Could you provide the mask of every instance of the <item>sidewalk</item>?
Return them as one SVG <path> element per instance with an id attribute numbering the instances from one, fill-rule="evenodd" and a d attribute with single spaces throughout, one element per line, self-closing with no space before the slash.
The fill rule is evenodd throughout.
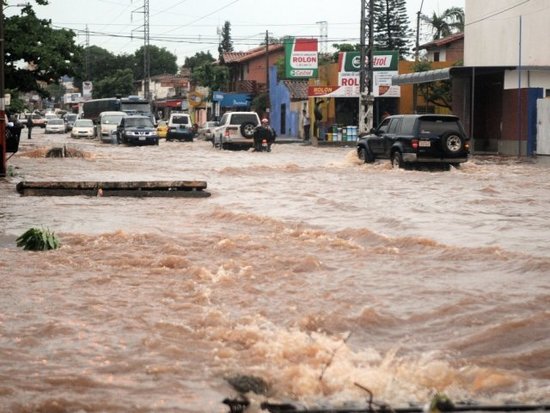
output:
<path id="1" fill-rule="evenodd" d="M 276 138 L 275 143 L 283 144 L 284 143 L 304 143 L 304 141 L 303 140 L 299 138 L 286 135 L 278 135 Z"/>

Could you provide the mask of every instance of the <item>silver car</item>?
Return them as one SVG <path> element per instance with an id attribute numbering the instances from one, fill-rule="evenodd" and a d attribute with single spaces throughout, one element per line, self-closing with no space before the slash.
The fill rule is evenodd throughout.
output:
<path id="1" fill-rule="evenodd" d="M 49 119 L 45 127 L 45 133 L 63 133 L 67 132 L 67 126 L 63 119 L 57 118 L 53 119 Z"/>
<path id="2" fill-rule="evenodd" d="M 83 138 L 87 138 L 89 139 L 94 138 L 94 125 L 92 120 L 88 119 L 77 119 L 75 122 L 71 131 L 71 137 L 76 139 Z"/>

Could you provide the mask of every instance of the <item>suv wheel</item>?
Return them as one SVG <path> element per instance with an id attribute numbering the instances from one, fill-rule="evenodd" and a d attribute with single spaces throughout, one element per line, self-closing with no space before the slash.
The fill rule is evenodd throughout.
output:
<path id="1" fill-rule="evenodd" d="M 359 159 L 365 163 L 373 163 L 375 159 L 373 155 L 367 148 L 362 146 L 363 147 L 360 147 L 358 151 L 358 155 Z"/>
<path id="2" fill-rule="evenodd" d="M 254 131 L 256 127 L 255 123 L 249 122 L 245 122 L 240 125 L 240 131 L 242 136 L 246 138 L 252 138 L 254 135 Z"/>
<path id="3" fill-rule="evenodd" d="M 391 158 L 391 162 L 392 166 L 394 169 L 403 168 L 404 166 L 403 158 L 401 152 L 398 150 L 397 150 L 393 152 Z"/>
<path id="4" fill-rule="evenodd" d="M 449 155 L 455 155 L 462 151 L 464 146 L 464 140 L 459 134 L 454 131 L 450 131 L 443 134 L 441 139 L 444 151 Z"/>

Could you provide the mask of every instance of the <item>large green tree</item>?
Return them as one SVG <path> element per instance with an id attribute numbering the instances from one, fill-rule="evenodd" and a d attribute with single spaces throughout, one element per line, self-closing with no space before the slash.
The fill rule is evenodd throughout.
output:
<path id="1" fill-rule="evenodd" d="M 21 11 L 20 14 L 5 18 L 4 25 L 5 52 L 4 57 L 5 64 L 4 71 L 6 89 L 11 91 L 30 92 L 34 91 L 45 97 L 49 95 L 47 89 L 41 86 L 44 84 L 57 83 L 62 76 L 73 76 L 81 58 L 81 48 L 75 44 L 75 34 L 72 30 L 58 29 L 52 29 L 50 20 L 38 19 L 31 5 L 27 4 Z M 35 0 L 39 6 L 49 4 L 44 0 Z"/>
<path id="2" fill-rule="evenodd" d="M 410 49 L 413 33 L 409 26 L 409 20 L 407 15 L 406 0 L 374 0 L 374 14 L 373 18 L 374 24 L 373 36 L 374 40 L 374 46 L 376 50 L 398 50 L 401 60 L 410 54 Z"/>
<path id="3" fill-rule="evenodd" d="M 127 96 L 133 94 L 134 86 L 134 77 L 131 69 L 119 69 L 110 75 L 94 82 L 93 91 L 93 99 L 117 96 Z"/>
<path id="4" fill-rule="evenodd" d="M 434 11 L 431 17 L 424 15 L 421 16 L 422 20 L 430 26 L 432 30 L 433 40 L 437 40 L 448 36 L 455 33 L 464 31 L 464 10 L 459 7 L 452 7 L 444 11 L 439 15 Z"/>
<path id="5" fill-rule="evenodd" d="M 219 90 L 223 90 L 229 79 L 229 71 L 226 66 L 216 65 L 210 63 L 206 63 L 197 67 L 192 71 L 191 80 L 194 83 L 205 87 L 209 87 L 211 91 Z"/>
<path id="6" fill-rule="evenodd" d="M 178 72 L 177 57 L 166 49 L 165 47 L 160 48 L 153 45 L 148 46 L 148 50 L 150 65 L 149 71 L 151 76 L 162 74 L 175 74 Z M 144 79 L 144 50 L 145 46 L 143 46 L 137 50 L 134 55 L 135 64 L 133 71 L 135 79 Z"/>
<path id="7" fill-rule="evenodd" d="M 208 50 L 208 52 L 199 52 L 194 55 L 190 57 L 186 57 L 184 63 L 184 67 L 189 68 L 192 74 L 196 67 L 197 68 L 205 64 L 212 64 L 215 60 Z"/>
<path id="8" fill-rule="evenodd" d="M 107 50 L 98 46 L 93 45 L 83 49 L 83 58 L 78 68 L 79 76 L 84 80 L 96 81 L 106 77 L 113 73 L 116 69 L 121 69 L 117 63 L 117 60 L 115 55 Z"/>
<path id="9" fill-rule="evenodd" d="M 233 46 L 233 42 L 231 38 L 231 25 L 229 21 L 225 21 L 223 28 L 221 30 L 221 40 L 218 47 L 219 58 L 219 62 L 224 65 L 223 52 L 230 52 L 234 50 Z"/>
<path id="10" fill-rule="evenodd" d="M 134 54 L 127 54 L 115 55 L 107 50 L 97 46 L 93 45 L 83 49 L 82 58 L 75 68 L 75 75 L 74 82 L 75 87 L 81 89 L 82 85 L 82 81 L 86 80 L 94 82 L 94 90 L 95 88 L 95 82 L 112 77 L 114 73 L 120 70 L 130 69 L 133 75 L 136 63 Z"/>

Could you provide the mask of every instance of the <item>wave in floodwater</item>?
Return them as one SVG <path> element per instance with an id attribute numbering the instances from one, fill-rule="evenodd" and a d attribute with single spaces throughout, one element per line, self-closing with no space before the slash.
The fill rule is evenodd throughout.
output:
<path id="1" fill-rule="evenodd" d="M 214 150 L 207 142 L 165 143 L 151 149 L 68 142 L 89 155 L 76 159 L 47 159 L 31 156 L 25 149 L 10 161 L 18 174 L 0 183 L 0 284 L 0 410 L 10 412 L 227 412 L 221 400 L 237 395 L 226 379 L 239 374 L 259 376 L 270 385 L 266 395 L 250 395 L 255 407 L 263 400 L 297 403 L 302 406 L 365 406 L 365 387 L 372 391 L 376 400 L 396 407 L 425 404 L 436 391 L 443 391 L 454 400 L 487 403 L 547 403 L 550 392 L 549 255 L 547 251 L 549 185 L 545 178 L 547 169 L 535 164 L 479 159 L 452 171 L 394 171 L 384 162 L 360 164 L 351 148 L 315 148 L 296 145 L 275 145 L 272 154 L 257 154 Z M 200 199 L 69 197 L 20 197 L 13 189 L 18 180 L 110 180 L 123 179 L 205 179 L 212 197 Z M 31 226 L 45 226 L 55 231 L 62 243 L 58 251 L 32 252 L 15 247 L 15 238 Z"/>

